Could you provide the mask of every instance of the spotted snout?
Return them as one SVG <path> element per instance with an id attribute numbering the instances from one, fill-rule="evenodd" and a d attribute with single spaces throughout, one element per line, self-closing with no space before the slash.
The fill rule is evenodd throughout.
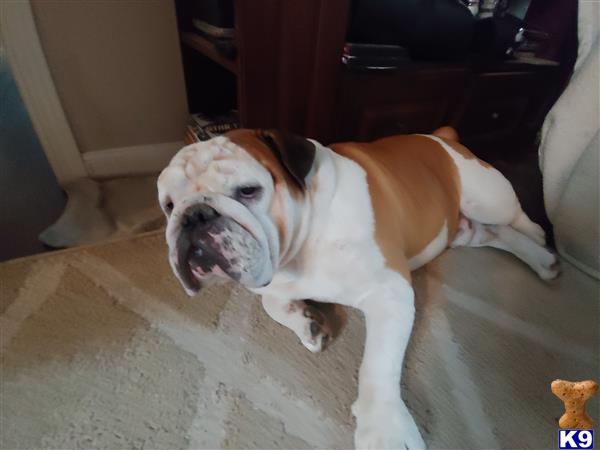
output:
<path id="1" fill-rule="evenodd" d="M 235 220 L 219 212 L 212 206 L 207 203 L 197 203 L 189 206 L 176 217 L 171 218 L 179 221 L 178 229 L 172 263 L 175 271 L 188 293 L 192 294 L 198 291 L 206 279 L 217 277 L 234 279 L 249 287 L 254 287 L 264 282 L 261 278 L 265 261 L 265 254 L 256 238 L 246 229 Z"/>

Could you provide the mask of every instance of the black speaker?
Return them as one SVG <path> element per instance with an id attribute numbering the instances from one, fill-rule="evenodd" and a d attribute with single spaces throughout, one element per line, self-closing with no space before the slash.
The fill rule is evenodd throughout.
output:
<path id="1" fill-rule="evenodd" d="M 347 38 L 348 42 L 376 44 L 398 45 L 406 48 L 414 59 L 454 60 L 466 57 L 471 48 L 475 23 L 475 18 L 465 5 L 455 0 L 354 0 L 352 4 L 349 32 Z"/>

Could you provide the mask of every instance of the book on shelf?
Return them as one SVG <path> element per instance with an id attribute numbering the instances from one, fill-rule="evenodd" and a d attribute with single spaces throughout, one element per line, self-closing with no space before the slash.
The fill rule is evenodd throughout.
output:
<path id="1" fill-rule="evenodd" d="M 234 28 L 219 27 L 197 18 L 194 18 L 192 21 L 193 27 L 204 35 L 219 39 L 233 39 L 235 32 Z"/>
<path id="2" fill-rule="evenodd" d="M 217 116 L 210 116 L 205 114 L 197 113 L 191 115 L 187 128 L 184 140 L 188 145 L 195 142 L 205 141 L 217 136 L 221 135 L 229 131 L 240 127 L 238 115 L 237 111 L 233 111 L 228 114 Z"/>

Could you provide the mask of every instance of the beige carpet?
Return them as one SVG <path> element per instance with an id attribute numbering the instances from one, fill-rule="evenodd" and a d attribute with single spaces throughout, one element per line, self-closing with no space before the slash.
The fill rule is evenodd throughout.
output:
<path id="1" fill-rule="evenodd" d="M 18 260 L 0 265 L 2 379 L 1 448 L 351 448 L 353 423 L 350 411 L 364 337 L 360 315 L 351 312 L 345 331 L 325 353 L 314 355 L 305 350 L 289 331 L 269 320 L 256 297 L 233 285 L 216 286 L 189 300 L 169 270 L 161 232 L 125 240 Z M 556 419 L 561 413 L 561 403 L 550 394 L 549 382 L 556 378 L 576 379 L 599 378 L 599 315 L 598 284 L 567 265 L 560 280 L 545 285 L 518 261 L 498 251 L 483 249 L 452 250 L 415 276 L 418 320 L 406 363 L 403 394 L 431 448 L 556 448 Z M 600 421 L 597 398 L 589 412 Z"/>

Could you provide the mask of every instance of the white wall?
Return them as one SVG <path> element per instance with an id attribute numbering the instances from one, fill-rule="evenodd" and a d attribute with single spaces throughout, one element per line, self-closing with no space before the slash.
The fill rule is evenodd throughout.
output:
<path id="1" fill-rule="evenodd" d="M 130 0 L 108 1 L 82 0 L 32 0 L 32 7 L 40 39 L 54 82 L 77 144 L 82 153 L 149 144 L 167 143 L 182 140 L 187 116 L 185 89 L 177 31 L 174 2 L 169 0 Z"/>

